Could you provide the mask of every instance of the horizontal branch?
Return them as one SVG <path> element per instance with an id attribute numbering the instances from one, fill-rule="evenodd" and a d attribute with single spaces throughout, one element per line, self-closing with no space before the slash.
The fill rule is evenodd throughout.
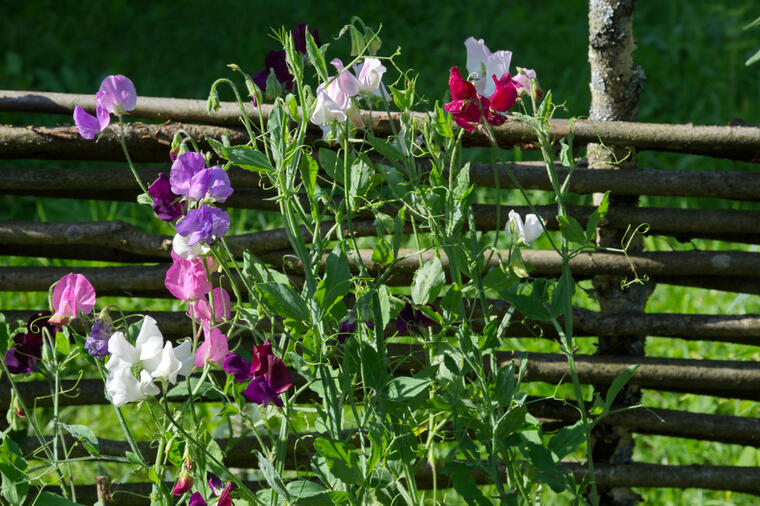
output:
<path id="1" fill-rule="evenodd" d="M 553 120 L 551 134 L 555 138 L 567 137 L 572 131 L 575 145 L 598 142 L 610 145 L 631 146 L 641 149 L 689 153 L 756 161 L 760 160 L 760 128 L 748 126 L 704 126 L 636 123 L 631 122 L 577 120 Z M 240 125 L 240 112 L 236 104 L 228 102 L 220 103 L 220 111 L 208 113 L 205 101 L 149 97 L 139 97 L 136 108 L 130 113 L 131 117 L 150 119 Z M 88 95 L 4 90 L 0 92 L 0 111 L 34 112 L 60 114 L 71 114 L 75 106 L 79 105 L 90 111 L 94 111 L 95 101 L 94 94 Z M 497 141 L 500 145 L 510 145 L 532 143 L 537 139 L 527 125 L 516 120 L 509 120 L 494 130 Z M 363 121 L 374 129 L 376 135 L 390 135 L 398 124 L 400 113 L 380 114 L 362 110 Z M 464 136 L 464 142 L 470 145 L 490 145 L 489 139 L 482 133 L 477 131 Z M 266 119 L 272 107 L 265 103 L 260 110 L 246 103 L 246 113 L 256 119 L 261 113 Z M 429 113 L 413 113 L 420 125 Z"/>

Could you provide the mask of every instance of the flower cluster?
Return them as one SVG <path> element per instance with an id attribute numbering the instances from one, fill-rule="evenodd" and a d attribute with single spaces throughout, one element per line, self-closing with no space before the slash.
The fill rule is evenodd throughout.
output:
<path id="1" fill-rule="evenodd" d="M 176 384 L 178 376 L 187 376 L 191 372 L 194 362 L 191 342 L 187 339 L 177 346 L 173 346 L 171 342 L 165 341 L 154 319 L 145 315 L 141 328 L 134 345 L 129 342 L 123 332 L 117 331 L 108 339 L 108 351 L 111 355 L 105 366 L 109 372 L 106 381 L 106 389 L 114 405 L 118 407 L 129 402 L 135 402 L 160 393 L 159 387 L 152 381 L 158 379 L 167 381 L 172 384 Z M 139 374 L 139 380 L 135 375 Z"/>
<path id="2" fill-rule="evenodd" d="M 265 59 L 265 68 L 256 73 L 252 78 L 258 88 L 266 93 L 268 76 L 273 72 L 280 85 L 284 90 L 291 90 L 293 86 L 293 77 L 287 66 L 285 50 L 269 51 Z M 306 35 L 307 25 L 300 23 L 293 32 L 294 47 L 296 51 L 303 55 L 307 54 L 306 45 Z M 309 32 L 312 36 L 317 46 L 321 45 L 317 30 L 308 27 Z"/>
<path id="3" fill-rule="evenodd" d="M 358 127 L 362 128 L 364 125 L 357 106 L 353 99 L 360 94 L 367 96 L 372 95 L 384 98 L 389 97 L 382 82 L 382 77 L 386 70 L 378 58 L 365 58 L 361 65 L 351 73 L 350 69 L 346 69 L 340 59 L 336 58 L 330 61 L 337 71 L 338 75 L 319 85 L 316 92 L 316 100 L 310 121 L 322 127 L 325 135 L 331 130 L 333 122 L 345 122 L 348 118 Z"/>
<path id="4" fill-rule="evenodd" d="M 207 480 L 211 494 L 210 495 L 219 498 L 215 506 L 232 506 L 232 492 L 238 487 L 233 482 L 229 481 L 225 484 L 218 476 L 211 472 L 207 472 Z M 176 485 L 172 492 L 175 495 L 179 496 L 192 490 L 194 482 L 188 473 L 181 472 Z M 207 504 L 201 493 L 196 491 L 192 493 L 188 501 L 188 506 L 206 506 Z"/>
<path id="5" fill-rule="evenodd" d="M 96 116 L 91 115 L 79 106 L 75 107 L 73 116 L 76 127 L 80 135 L 86 139 L 92 139 L 110 124 L 110 114 L 114 113 L 121 115 L 122 111 L 132 110 L 136 105 L 137 96 L 135 87 L 130 79 L 122 75 L 112 75 L 106 77 L 101 84 L 99 90 L 96 94 Z"/>
<path id="6" fill-rule="evenodd" d="M 262 405 L 273 403 L 277 406 L 282 406 L 283 404 L 278 395 L 286 391 L 292 384 L 292 379 L 290 373 L 282 360 L 272 353 L 271 343 L 268 339 L 263 345 L 254 345 L 252 359 L 250 363 L 239 354 L 231 353 L 227 356 L 224 362 L 224 370 L 239 382 L 251 380 L 242 395 L 250 401 Z"/>
<path id="7" fill-rule="evenodd" d="M 520 95 L 528 93 L 533 89 L 538 97 L 541 93 L 533 83 L 536 78 L 535 70 L 527 69 L 518 69 L 518 74 L 513 78 L 509 71 L 512 53 L 508 51 L 491 52 L 482 39 L 477 40 L 470 36 L 465 42 L 467 53 L 467 70 L 472 81 L 465 80 L 457 66 L 450 68 L 449 84 L 452 101 L 444 105 L 444 109 L 450 113 L 459 126 L 470 132 L 484 119 L 489 125 L 501 125 L 506 119 L 504 114 L 515 105 Z"/>

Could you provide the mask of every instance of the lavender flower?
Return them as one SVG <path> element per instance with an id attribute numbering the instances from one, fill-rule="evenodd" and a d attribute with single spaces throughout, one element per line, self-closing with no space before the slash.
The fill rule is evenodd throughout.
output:
<path id="1" fill-rule="evenodd" d="M 199 209 L 195 209 L 188 211 L 186 217 L 178 222 L 175 228 L 177 233 L 183 236 L 189 236 L 187 243 L 190 246 L 202 241 L 210 244 L 214 239 L 225 235 L 229 229 L 230 223 L 230 218 L 228 213 L 224 210 L 203 204 Z"/>
<path id="2" fill-rule="evenodd" d="M 191 178 L 187 196 L 193 200 L 200 201 L 208 199 L 212 199 L 219 202 L 224 202 L 233 192 L 228 175 L 224 170 L 216 166 L 204 169 L 198 172 Z"/>
<path id="3" fill-rule="evenodd" d="M 171 191 L 178 195 L 186 195 L 189 191 L 192 178 L 205 167 L 205 161 L 203 156 L 198 153 L 189 151 L 179 155 L 173 163 L 170 172 L 170 181 Z"/>
<path id="4" fill-rule="evenodd" d="M 98 320 L 92 326 L 90 335 L 85 342 L 85 349 L 89 354 L 95 358 L 102 359 L 108 355 L 108 340 L 111 336 L 113 332 L 112 326 L 109 321 Z"/>

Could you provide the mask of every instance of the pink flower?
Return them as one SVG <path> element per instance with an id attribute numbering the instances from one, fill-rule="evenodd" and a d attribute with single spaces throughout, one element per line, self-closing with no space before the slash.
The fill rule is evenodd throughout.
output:
<path id="1" fill-rule="evenodd" d="M 212 318 L 210 303 L 209 305 L 206 298 L 202 298 L 192 303 L 189 310 L 189 316 L 199 323 L 209 323 L 227 321 L 231 315 L 231 301 L 229 293 L 223 288 L 219 287 L 212 290 L 214 313 Z"/>
<path id="2" fill-rule="evenodd" d="M 184 467 L 180 472 L 177 483 L 172 491 L 172 495 L 180 496 L 188 492 L 192 489 L 194 483 L 194 479 L 188 472 Z"/>
<path id="3" fill-rule="evenodd" d="M 487 115 L 486 118 L 489 124 L 494 125 L 501 125 L 507 119 L 498 112 L 505 112 L 515 105 L 518 95 L 517 88 L 509 73 L 506 73 L 498 81 L 494 75 L 493 80 L 495 84 L 495 90 L 491 97 Z"/>
<path id="4" fill-rule="evenodd" d="M 518 67 L 518 74 L 513 79 L 513 81 L 517 87 L 518 94 L 530 94 L 531 86 L 531 81 L 536 81 L 536 74 L 535 70 Z M 537 81 L 535 84 L 535 98 L 540 99 L 542 95 L 541 91 L 538 87 Z"/>
<path id="5" fill-rule="evenodd" d="M 121 109 L 128 111 L 135 108 L 137 97 L 135 86 L 130 79 L 122 75 L 111 75 L 104 79 L 96 95 L 96 116 L 92 116 L 79 106 L 75 107 L 73 117 L 78 131 L 84 139 L 93 139 L 97 133 L 102 132 L 110 123 L 110 113 L 120 114 Z"/>
<path id="6" fill-rule="evenodd" d="M 451 114 L 458 125 L 470 133 L 480 121 L 482 115 L 482 111 L 487 111 L 489 106 L 489 101 L 484 97 L 478 97 L 477 93 L 473 84 L 463 79 L 457 66 L 450 69 L 449 83 L 452 99 L 452 101 L 444 105 L 444 109 Z"/>
<path id="7" fill-rule="evenodd" d="M 199 345 L 195 355 L 195 361 L 194 365 L 197 367 L 202 367 L 209 361 L 222 365 L 229 352 L 228 340 L 226 336 L 218 327 L 210 328 L 204 324 L 204 341 Z"/>
<path id="8" fill-rule="evenodd" d="M 200 258 L 189 260 L 184 259 L 172 251 L 171 254 L 174 263 L 168 270 L 165 279 L 165 285 L 169 292 L 179 299 L 188 301 L 199 299 L 208 293 L 213 288 L 207 277 L 203 262 Z M 211 259 L 205 259 L 210 271 L 211 269 Z"/>
<path id="9" fill-rule="evenodd" d="M 55 286 L 52 295 L 52 303 L 54 311 L 54 315 L 49 319 L 49 323 L 53 325 L 64 325 L 68 324 L 70 320 L 77 317 L 79 313 L 90 313 L 95 305 L 96 296 L 94 288 L 91 284 L 83 275 L 71 273 L 61 278 Z"/>

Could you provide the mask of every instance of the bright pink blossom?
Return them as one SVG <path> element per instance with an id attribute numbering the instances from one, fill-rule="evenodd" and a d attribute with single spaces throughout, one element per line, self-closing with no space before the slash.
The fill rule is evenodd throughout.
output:
<path id="1" fill-rule="evenodd" d="M 90 313 L 95 305 L 96 296 L 94 288 L 91 284 L 83 275 L 71 273 L 61 278 L 55 286 L 52 295 L 52 303 L 54 311 L 54 315 L 50 318 L 49 323 L 53 325 L 64 325 L 68 324 L 70 320 L 77 317 L 81 313 Z"/>
<path id="2" fill-rule="evenodd" d="M 184 467 L 180 472 L 177 483 L 172 491 L 172 495 L 180 496 L 188 492 L 192 489 L 194 482 L 193 478 Z"/>
<path id="3" fill-rule="evenodd" d="M 212 290 L 214 313 L 212 319 L 212 313 L 210 305 L 206 297 L 199 299 L 191 304 L 189 311 L 189 316 L 199 323 L 205 323 L 209 324 L 215 322 L 220 322 L 228 320 L 231 315 L 231 301 L 229 293 L 223 288 L 219 287 Z"/>
<path id="4" fill-rule="evenodd" d="M 202 258 L 196 258 L 192 260 L 187 260 L 181 257 L 172 251 L 171 255 L 174 262 L 172 266 L 168 269 L 165 279 L 165 285 L 169 292 L 179 299 L 188 301 L 199 299 L 211 291 L 212 287 L 207 275 Z M 210 259 L 205 259 L 210 271 L 212 263 Z"/>

